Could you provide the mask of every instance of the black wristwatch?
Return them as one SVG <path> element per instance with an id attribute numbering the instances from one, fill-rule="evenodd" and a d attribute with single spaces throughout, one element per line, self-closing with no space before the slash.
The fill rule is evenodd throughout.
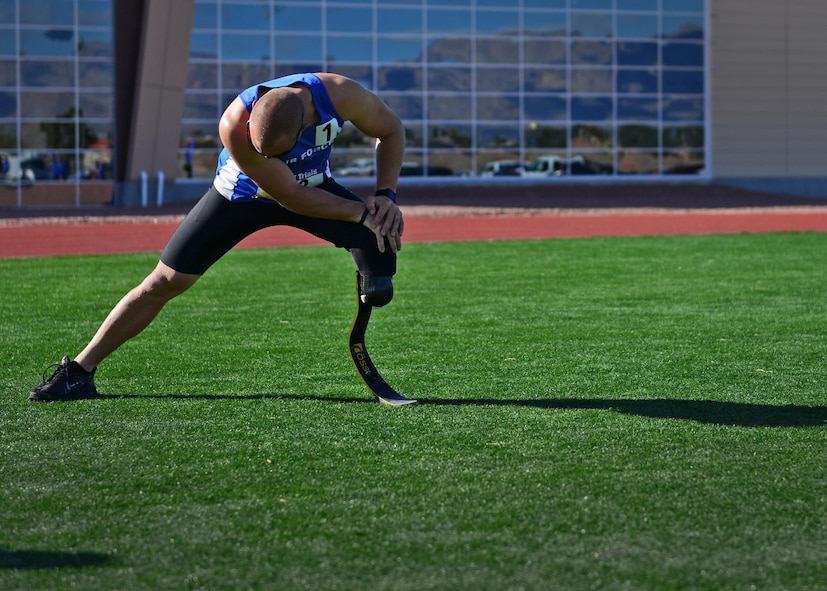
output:
<path id="1" fill-rule="evenodd" d="M 389 188 L 384 188 L 375 191 L 374 194 L 376 196 L 385 196 L 392 200 L 395 204 L 397 200 L 396 192 Z"/>

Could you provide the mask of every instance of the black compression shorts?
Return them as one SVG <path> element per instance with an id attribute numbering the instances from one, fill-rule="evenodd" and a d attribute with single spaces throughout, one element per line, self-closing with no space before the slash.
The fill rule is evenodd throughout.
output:
<path id="1" fill-rule="evenodd" d="M 276 202 L 262 199 L 246 202 L 231 202 L 212 188 L 199 200 L 173 234 L 161 256 L 161 261 L 173 269 L 183 273 L 203 275 L 207 269 L 243 239 L 256 231 L 271 226 L 284 225 L 299 228 L 350 252 L 362 276 L 393 276 L 396 272 L 396 257 L 386 240 L 385 253 L 380 253 L 377 247 L 375 234 L 369 229 L 357 223 L 311 217 L 297 214 L 288 210 Z M 331 179 L 327 179 L 317 187 L 344 198 L 361 201 L 357 196 Z"/>

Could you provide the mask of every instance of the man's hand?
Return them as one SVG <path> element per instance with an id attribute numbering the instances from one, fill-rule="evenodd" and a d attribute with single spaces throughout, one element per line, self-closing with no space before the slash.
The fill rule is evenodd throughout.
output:
<path id="1" fill-rule="evenodd" d="M 376 234 L 379 252 L 385 252 L 384 238 L 388 239 L 392 252 L 397 253 L 402 248 L 401 239 L 404 229 L 404 223 L 402 212 L 394 202 L 387 197 L 373 195 L 364 200 L 369 214 L 363 223 Z"/>

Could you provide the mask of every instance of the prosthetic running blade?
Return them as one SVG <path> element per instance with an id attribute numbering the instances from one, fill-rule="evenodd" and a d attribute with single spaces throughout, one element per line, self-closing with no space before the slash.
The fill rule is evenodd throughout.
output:
<path id="1" fill-rule="evenodd" d="M 388 385 L 377 370 L 370 357 L 364 342 L 366 329 L 371 314 L 372 306 L 362 302 L 358 285 L 359 276 L 357 271 L 357 310 L 349 336 L 349 349 L 352 360 L 361 378 L 381 403 L 392 406 L 402 406 L 412 404 L 417 401 L 401 395 Z"/>

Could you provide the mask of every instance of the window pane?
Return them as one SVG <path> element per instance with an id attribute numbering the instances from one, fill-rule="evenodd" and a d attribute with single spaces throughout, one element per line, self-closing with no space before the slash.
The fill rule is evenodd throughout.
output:
<path id="1" fill-rule="evenodd" d="M 428 140 L 430 148 L 467 148 L 471 146 L 472 131 L 470 125 L 464 125 L 437 124 L 428 126 Z"/>
<path id="2" fill-rule="evenodd" d="M 218 88 L 218 68 L 217 64 L 207 64 L 190 62 L 187 77 L 187 89 Z"/>
<path id="3" fill-rule="evenodd" d="M 617 114 L 618 120 L 657 120 L 659 103 L 656 99 L 628 98 L 618 98 Z"/>
<path id="4" fill-rule="evenodd" d="M 571 104 L 571 115 L 573 120 L 594 121 L 601 121 L 611 119 L 613 110 L 613 100 L 609 97 L 572 97 Z"/>
<path id="5" fill-rule="evenodd" d="M 21 123 L 21 149 L 74 149 L 76 145 L 75 123 L 73 118 L 64 121 L 52 122 Z"/>
<path id="6" fill-rule="evenodd" d="M 422 148 L 424 145 L 424 132 L 423 125 L 418 122 L 414 124 L 405 124 L 406 140 L 406 147 L 415 148 Z"/>
<path id="7" fill-rule="evenodd" d="M 114 95 L 110 92 L 104 92 L 97 90 L 93 92 L 79 92 L 79 116 L 84 118 L 107 119 L 112 119 L 114 116 Z"/>
<path id="8" fill-rule="evenodd" d="M 658 148 L 658 130 L 657 126 L 634 125 L 626 125 L 618 127 L 618 146 L 624 147 Z"/>
<path id="9" fill-rule="evenodd" d="M 436 34 L 442 33 L 459 34 L 467 34 L 471 33 L 471 14 L 470 10 L 444 10 L 430 9 L 427 14 L 428 22 L 428 32 Z"/>
<path id="10" fill-rule="evenodd" d="M 349 32 L 371 34 L 373 29 L 373 16 L 371 8 L 353 7 L 327 7 L 327 15 L 328 31 L 345 33 Z"/>
<path id="11" fill-rule="evenodd" d="M 482 148 L 519 148 L 519 129 L 512 125 L 502 125 L 496 126 L 482 125 L 478 125 L 477 142 L 477 147 Z"/>
<path id="12" fill-rule="evenodd" d="M 382 4 L 389 5 L 414 5 L 421 6 L 424 2 L 424 0 L 382 0 Z"/>
<path id="13" fill-rule="evenodd" d="M 561 41 L 531 40 L 525 40 L 525 63 L 544 65 L 557 64 L 562 65 L 566 64 L 566 43 Z"/>
<path id="14" fill-rule="evenodd" d="M 584 125 L 573 125 L 571 129 L 571 140 L 572 148 L 606 148 L 613 146 L 613 131 L 611 127 L 603 127 L 591 124 Z"/>
<path id="15" fill-rule="evenodd" d="M 658 23 L 656 15 L 626 14 L 620 14 L 617 18 L 617 37 L 622 39 L 624 38 L 655 39 L 658 35 Z"/>
<path id="16" fill-rule="evenodd" d="M 560 96 L 526 96 L 524 100 L 524 115 L 526 119 L 542 121 L 559 120 L 565 120 L 567 117 L 567 107 L 565 98 Z"/>
<path id="17" fill-rule="evenodd" d="M 617 45 L 617 59 L 618 65 L 640 66 L 657 65 L 658 61 L 658 45 L 654 43 L 630 42 L 619 42 Z"/>
<path id="18" fill-rule="evenodd" d="M 419 39 L 399 39 L 387 37 L 380 37 L 378 41 L 378 53 L 377 57 L 378 61 L 385 63 L 393 62 L 420 61 L 423 53 L 422 46 L 422 41 Z"/>
<path id="19" fill-rule="evenodd" d="M 519 63 L 519 48 L 518 41 L 514 39 L 496 38 L 476 38 L 476 55 L 477 63 L 484 64 L 515 64 Z"/>
<path id="20" fill-rule="evenodd" d="M 701 151 L 696 151 L 688 149 L 682 149 L 679 151 L 663 153 L 663 174 L 697 175 L 703 172 L 704 168 L 704 153 Z"/>
<path id="21" fill-rule="evenodd" d="M 658 0 L 617 0 L 617 6 L 618 10 L 639 11 L 656 11 L 658 7 Z"/>
<path id="22" fill-rule="evenodd" d="M 82 57 L 110 57 L 114 56 L 113 38 L 111 30 L 104 31 L 81 29 L 78 32 L 78 55 Z"/>
<path id="23" fill-rule="evenodd" d="M 638 174 L 659 174 L 659 165 L 658 152 L 653 149 L 633 149 L 628 151 L 618 151 L 618 173 L 623 175 Z"/>
<path id="24" fill-rule="evenodd" d="M 612 10 L 612 0 L 571 0 L 571 9 L 582 9 L 605 10 Z"/>
<path id="25" fill-rule="evenodd" d="M 477 70 L 477 90 L 483 92 L 519 92 L 520 88 L 519 71 L 515 68 L 488 68 Z"/>
<path id="26" fill-rule="evenodd" d="M 516 10 L 504 11 L 487 11 L 481 10 L 476 12 L 476 30 L 478 34 L 507 35 L 513 35 L 517 33 L 519 29 L 519 15 Z"/>
<path id="27" fill-rule="evenodd" d="M 471 43 L 470 39 L 464 38 L 442 38 L 431 41 L 428 47 L 427 54 L 427 58 L 429 62 L 442 63 L 460 63 L 467 64 L 471 62 Z"/>
<path id="28" fill-rule="evenodd" d="M 219 115 L 219 111 L 215 94 L 211 93 L 206 94 L 189 92 L 185 94 L 183 118 L 188 119 L 202 119 L 215 120 Z"/>
<path id="29" fill-rule="evenodd" d="M 218 25 L 217 10 L 217 5 L 214 3 L 209 3 L 197 2 L 194 7 L 193 29 L 201 28 L 212 29 L 216 29 Z"/>
<path id="30" fill-rule="evenodd" d="M 34 92 L 29 92 L 25 91 L 21 92 L 20 116 L 26 118 L 54 118 L 69 115 L 75 113 L 75 107 L 74 94 L 60 91 L 40 90 Z"/>
<path id="31" fill-rule="evenodd" d="M 663 19 L 662 33 L 665 38 L 693 40 L 702 40 L 704 37 L 704 24 L 702 16 L 664 16 Z"/>
<path id="32" fill-rule="evenodd" d="M 318 34 L 304 34 L 292 35 L 282 34 L 275 36 L 275 50 L 274 59 L 281 61 L 322 61 L 322 46 L 318 41 Z"/>
<path id="33" fill-rule="evenodd" d="M 383 95 L 384 102 L 402 119 L 421 119 L 424 117 L 423 102 L 421 96 L 395 95 Z"/>
<path id="34" fill-rule="evenodd" d="M 574 41 L 572 44 L 571 64 L 575 65 L 612 65 L 612 44 L 600 41 Z"/>
<path id="35" fill-rule="evenodd" d="M 565 10 L 567 7 L 567 0 L 523 0 L 523 5 L 527 8 L 539 8 L 548 9 Z"/>
<path id="36" fill-rule="evenodd" d="M 573 68 L 571 72 L 571 92 L 580 93 L 610 93 L 613 89 L 613 74 L 612 70 L 606 69 L 585 69 Z"/>
<path id="37" fill-rule="evenodd" d="M 702 98 L 693 99 L 664 97 L 663 102 L 663 118 L 667 121 L 704 121 L 704 103 Z"/>
<path id="38" fill-rule="evenodd" d="M 112 2 L 96 0 L 80 0 L 78 3 L 78 22 L 80 26 L 89 26 L 110 28 L 112 25 Z"/>
<path id="39" fill-rule="evenodd" d="M 519 98 L 515 96 L 477 96 L 477 119 L 488 120 L 518 120 L 520 117 L 520 109 Z"/>
<path id="40" fill-rule="evenodd" d="M 270 59 L 270 43 L 269 36 L 265 34 L 251 33 L 230 33 L 222 35 L 221 58 L 229 60 L 245 60 L 254 61 Z M 290 47 L 291 51 L 295 48 Z"/>
<path id="41" fill-rule="evenodd" d="M 565 37 L 567 22 L 565 12 L 552 12 L 526 11 L 524 14 L 524 31 L 526 35 L 549 36 L 554 36 Z"/>
<path id="42" fill-rule="evenodd" d="M 429 118 L 433 120 L 459 120 L 470 119 L 471 109 L 471 99 L 470 95 L 434 95 L 432 94 L 428 96 L 428 108 Z"/>
<path id="43" fill-rule="evenodd" d="M 373 45 L 372 38 L 368 36 L 348 36 L 348 37 L 332 35 L 328 37 L 327 46 L 327 59 L 333 61 L 355 61 L 368 62 L 372 61 L 373 55 Z"/>
<path id="44" fill-rule="evenodd" d="M 664 127 L 663 132 L 663 146 L 666 148 L 704 148 L 704 128 L 701 126 L 683 126 L 679 127 Z"/>
<path id="45" fill-rule="evenodd" d="M 574 13 L 571 17 L 571 35 L 581 37 L 612 37 L 612 18 L 611 14 L 590 13 Z"/>
<path id="46" fill-rule="evenodd" d="M 618 70 L 617 75 L 617 93 L 632 93 L 637 94 L 658 92 L 658 83 L 657 72 L 654 70 Z"/>
<path id="47" fill-rule="evenodd" d="M 679 43 L 668 43 L 663 46 L 663 66 L 679 66 L 702 67 L 704 62 L 704 55 L 703 57 L 704 48 L 702 44 Z"/>
<path id="48" fill-rule="evenodd" d="M 386 9 L 380 8 L 378 11 L 378 21 L 377 30 L 383 33 L 421 33 L 423 29 L 423 19 L 421 10 L 396 9 Z"/>
<path id="49" fill-rule="evenodd" d="M 378 86 L 379 90 L 390 90 L 403 91 L 418 90 L 422 88 L 422 67 L 380 67 L 378 74 Z"/>
<path id="50" fill-rule="evenodd" d="M 466 92 L 471 90 L 471 73 L 469 68 L 432 68 L 428 70 L 428 89 L 436 91 L 459 91 Z"/>
<path id="51" fill-rule="evenodd" d="M 16 65 L 15 61 L 11 60 L 0 60 L 0 86 L 16 86 L 17 82 Z"/>
<path id="52" fill-rule="evenodd" d="M 663 70 L 663 93 L 686 94 L 703 94 L 704 90 L 704 76 L 702 71 L 672 70 Z"/>
<path id="53" fill-rule="evenodd" d="M 39 61 L 21 60 L 20 67 L 20 82 L 22 86 L 33 87 L 73 87 L 75 83 L 75 77 L 74 73 L 75 67 L 73 61 L 53 61 L 49 62 L 43 61 Z"/>
<path id="54" fill-rule="evenodd" d="M 262 4 L 258 5 L 247 5 L 239 6 L 226 3 L 222 5 L 221 14 L 221 25 L 224 30 L 246 30 L 262 32 L 270 30 L 271 22 L 270 18 L 271 14 L 268 6 Z"/>
<path id="55" fill-rule="evenodd" d="M 26 0 L 20 3 L 20 25 L 65 25 L 74 23 L 74 4 L 72 0 Z"/>
<path id="56" fill-rule="evenodd" d="M 207 58 L 214 59 L 218 57 L 218 46 L 217 35 L 212 33 L 197 33 L 193 32 L 191 35 L 190 48 L 190 58 Z"/>
<path id="57" fill-rule="evenodd" d="M 6 24 L 13 25 L 17 22 L 16 15 L 16 4 L 17 0 L 0 0 L 0 24 Z"/>
<path id="58" fill-rule="evenodd" d="M 567 83 L 566 70 L 562 69 L 537 69 L 525 70 L 525 91 L 530 92 L 544 91 L 563 92 L 567 91 Z"/>
<path id="59" fill-rule="evenodd" d="M 18 117 L 16 92 L 12 91 L 0 91 L 0 117 L 7 118 Z"/>
<path id="60" fill-rule="evenodd" d="M 16 42 L 16 36 L 14 28 L 6 28 L 0 29 L 0 55 L 9 56 L 17 55 Z"/>
<path id="61" fill-rule="evenodd" d="M 289 5 L 283 6 L 277 3 L 273 18 L 275 31 L 290 32 L 305 31 L 318 33 L 322 27 L 321 8 L 316 6 L 293 6 Z M 318 44 L 318 37 L 316 41 Z"/>
<path id="62" fill-rule="evenodd" d="M 535 123 L 530 123 L 525 130 L 525 140 L 527 148 L 540 148 L 565 149 L 568 143 L 568 138 L 567 129 L 562 126 L 539 125 Z"/>
<path id="63" fill-rule="evenodd" d="M 663 4 L 662 8 L 664 12 L 703 12 L 704 0 L 663 0 Z"/>
<path id="64" fill-rule="evenodd" d="M 105 62 L 81 62 L 78 64 L 79 78 L 79 86 L 83 88 L 98 87 L 109 89 L 113 87 L 114 81 L 114 64 L 110 61 Z"/>
<path id="65" fill-rule="evenodd" d="M 514 0 L 476 0 L 476 6 L 487 7 L 510 8 L 514 8 Z"/>

